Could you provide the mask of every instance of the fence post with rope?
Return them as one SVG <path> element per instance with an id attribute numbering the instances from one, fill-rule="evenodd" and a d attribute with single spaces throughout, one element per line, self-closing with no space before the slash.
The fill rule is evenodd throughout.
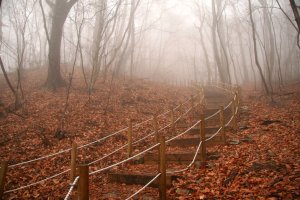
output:
<path id="1" fill-rule="evenodd" d="M 195 106 L 195 100 L 197 96 L 192 95 L 191 98 L 191 116 L 194 117 L 196 113 Z"/>
<path id="2" fill-rule="evenodd" d="M 201 148 L 200 161 L 201 165 L 205 167 L 206 163 L 206 143 L 205 139 L 206 141 L 205 134 L 205 119 L 204 114 L 201 114 L 200 121 L 201 119 L 200 124 L 200 137 L 202 144 L 201 143 Z"/>
<path id="3" fill-rule="evenodd" d="M 131 157 L 132 155 L 133 148 L 132 145 L 132 129 L 133 131 L 132 126 L 132 121 L 130 118 L 128 128 L 127 138 L 128 142 L 128 147 L 127 152 L 128 150 L 127 154 L 128 152 L 128 157 Z"/>
<path id="4" fill-rule="evenodd" d="M 158 143 L 159 141 L 159 135 L 158 122 L 156 113 L 153 117 L 153 123 L 155 135 L 155 142 Z"/>
<path id="5" fill-rule="evenodd" d="M 160 175 L 159 188 L 159 199 L 162 200 L 166 200 L 166 159 L 165 155 L 166 151 L 165 138 L 164 136 L 160 135 L 159 157 L 159 171 Z"/>
<path id="6" fill-rule="evenodd" d="M 89 198 L 89 165 L 81 165 L 78 167 L 79 173 L 79 200 L 88 200 Z"/>
<path id="7" fill-rule="evenodd" d="M 236 108 L 237 102 L 236 104 L 237 100 L 236 102 L 237 98 L 237 96 L 235 95 L 233 100 L 232 101 L 232 107 L 231 105 L 232 111 L 232 126 L 234 131 L 238 130 L 237 129 L 237 125 L 236 114 Z"/>
<path id="8" fill-rule="evenodd" d="M 77 150 L 77 145 L 74 141 L 72 144 L 71 157 L 70 176 L 70 183 L 74 183 L 73 182 L 76 176 L 76 166 Z"/>
<path id="9" fill-rule="evenodd" d="M 175 130 L 175 121 L 174 110 L 175 109 L 171 108 L 171 131 L 172 131 L 171 135 L 176 135 Z"/>
<path id="10" fill-rule="evenodd" d="M 7 161 L 3 161 L 1 164 L 0 173 L 0 200 L 3 199 L 4 189 L 4 187 L 6 175 L 8 165 Z"/>
<path id="11" fill-rule="evenodd" d="M 223 142 L 225 143 L 226 141 L 225 130 L 225 126 L 224 111 L 224 106 L 220 106 L 220 120 L 221 134 L 222 143 Z"/>

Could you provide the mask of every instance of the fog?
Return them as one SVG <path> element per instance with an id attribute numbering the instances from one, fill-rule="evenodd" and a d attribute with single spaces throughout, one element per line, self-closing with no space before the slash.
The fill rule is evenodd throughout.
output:
<path id="1" fill-rule="evenodd" d="M 88 88 L 92 88 L 109 74 L 133 76 L 150 80 L 174 83 L 190 81 L 219 81 L 238 84 L 247 83 L 265 84 L 265 88 L 270 89 L 287 81 L 298 80 L 300 76 L 299 67 L 299 24 L 295 19 L 295 14 L 289 1 L 283 0 L 246 0 L 242 1 L 234 0 L 123 0 L 40 0 L 3 0 L 1 7 L 1 56 L 6 72 L 13 72 L 33 68 L 43 68 L 48 69 L 47 83 L 51 87 L 58 87 L 62 75 L 62 79 L 72 71 L 72 65 L 84 72 L 88 83 Z M 60 37 L 60 28 L 62 28 L 62 36 Z"/>

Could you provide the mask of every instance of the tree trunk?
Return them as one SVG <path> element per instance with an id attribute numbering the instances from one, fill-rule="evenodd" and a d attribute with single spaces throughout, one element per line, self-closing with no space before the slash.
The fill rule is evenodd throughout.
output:
<path id="1" fill-rule="evenodd" d="M 263 74 L 263 72 L 261 66 L 259 62 L 259 60 L 257 52 L 256 35 L 256 31 L 254 22 L 252 14 L 252 9 L 251 0 L 248 0 L 250 14 L 250 18 L 252 29 L 252 36 L 254 47 L 255 62 L 259 71 L 263 84 L 264 87 L 267 94 L 268 95 L 270 94 L 267 84 L 267 83 Z"/>
<path id="2" fill-rule="evenodd" d="M 226 71 L 225 71 L 223 66 L 222 65 L 220 57 L 219 50 L 217 42 L 217 15 L 215 6 L 215 2 L 216 1 L 212 0 L 212 11 L 213 17 L 212 32 L 212 39 L 213 45 L 212 43 L 214 55 L 216 62 L 219 73 L 220 80 L 223 82 L 228 82 Z"/>
<path id="3" fill-rule="evenodd" d="M 71 8 L 77 1 L 78 0 L 65 1 L 67 0 L 55 0 L 55 4 L 51 4 L 53 15 L 52 24 L 49 41 L 49 52 L 48 56 L 49 62 L 48 71 L 48 75 L 47 79 L 46 84 L 47 87 L 55 90 L 58 87 L 65 86 L 66 84 L 61 75 L 60 69 L 61 51 L 61 43 L 63 31 L 63 27 L 69 12 Z"/>

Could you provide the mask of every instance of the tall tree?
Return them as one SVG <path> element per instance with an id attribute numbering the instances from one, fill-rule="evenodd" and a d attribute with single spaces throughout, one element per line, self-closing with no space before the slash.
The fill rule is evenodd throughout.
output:
<path id="1" fill-rule="evenodd" d="M 61 75 L 60 68 L 60 61 L 61 57 L 60 53 L 62 36 L 63 32 L 63 27 L 69 12 L 72 7 L 78 0 L 55 0 L 55 2 L 54 3 L 49 0 L 45 0 L 51 8 L 52 10 L 53 16 L 51 29 L 49 39 L 49 49 L 48 60 L 49 58 L 48 74 L 46 82 L 46 86 L 52 89 L 56 89 L 58 87 L 63 86 L 65 85 L 65 81 L 63 79 Z"/>
<path id="2" fill-rule="evenodd" d="M 255 62 L 260 74 L 263 84 L 264 87 L 267 94 L 268 95 L 270 94 L 269 89 L 262 70 L 259 60 L 257 51 L 256 34 L 256 28 L 254 23 L 252 11 L 252 7 L 251 0 L 248 0 L 249 10 L 250 14 L 250 18 L 252 29 L 252 37 L 254 46 L 254 50 Z"/>
<path id="3" fill-rule="evenodd" d="M 221 7 L 221 2 L 218 1 L 216 5 L 215 0 L 212 0 L 212 14 L 213 18 L 212 29 L 212 35 L 213 49 L 214 55 L 218 69 L 219 73 L 220 80 L 225 83 L 230 83 L 230 75 L 229 71 L 228 58 L 226 49 L 225 44 L 223 40 L 224 34 L 223 35 L 222 20 L 222 14 L 223 10 Z M 222 55 L 225 61 L 224 63 L 222 57 Z M 218 42 L 219 41 L 220 46 L 219 48 Z M 219 49 L 220 47 L 221 51 Z"/>

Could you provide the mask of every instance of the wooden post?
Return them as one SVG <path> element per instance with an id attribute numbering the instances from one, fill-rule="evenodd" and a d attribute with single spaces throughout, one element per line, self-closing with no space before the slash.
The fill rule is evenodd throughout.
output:
<path id="1" fill-rule="evenodd" d="M 184 116 L 183 115 L 183 103 L 180 103 L 179 108 L 180 117 Z"/>
<path id="2" fill-rule="evenodd" d="M 74 183 L 73 182 L 76 176 L 76 165 L 77 149 L 77 145 L 74 141 L 72 144 L 71 155 L 71 162 L 70 169 L 71 167 L 70 178 L 70 183 Z"/>
<path id="3" fill-rule="evenodd" d="M 203 102 L 201 101 L 203 101 L 202 96 L 203 98 L 202 93 L 200 89 L 199 94 L 199 111 L 201 111 Z"/>
<path id="4" fill-rule="evenodd" d="M 225 126 L 224 111 L 224 107 L 222 106 L 220 106 L 220 127 L 222 128 L 221 131 L 221 137 L 223 142 L 225 143 L 226 139 L 225 132 Z"/>
<path id="5" fill-rule="evenodd" d="M 235 106 L 239 112 L 240 101 L 240 97 L 239 92 L 235 92 L 235 94 L 236 100 L 235 98 L 236 102 L 235 100 Z M 236 116 L 239 114 L 237 111 Z"/>
<path id="6" fill-rule="evenodd" d="M 166 148 L 165 141 L 165 137 L 161 135 L 160 138 L 160 146 L 159 153 L 160 157 L 159 162 L 159 172 L 161 173 L 160 177 L 159 190 L 159 199 L 162 200 L 166 200 L 166 159 L 165 154 Z"/>
<path id="7" fill-rule="evenodd" d="M 157 115 L 154 115 L 153 118 L 153 123 L 155 135 L 155 139 L 156 143 L 159 143 L 159 139 L 158 126 Z"/>
<path id="8" fill-rule="evenodd" d="M 175 122 L 174 109 L 171 109 L 171 128 L 172 134 L 170 135 L 176 135 L 175 128 Z"/>
<path id="9" fill-rule="evenodd" d="M 4 199 L 3 198 L 4 191 L 4 187 L 6 175 L 8 164 L 6 161 L 4 161 L 1 163 L 0 174 L 0 200 Z"/>
<path id="10" fill-rule="evenodd" d="M 133 148 L 132 147 L 132 121 L 130 118 L 129 122 L 128 129 L 127 141 L 128 139 L 128 150 L 127 148 L 128 152 L 128 157 L 131 157 L 132 155 Z"/>
<path id="11" fill-rule="evenodd" d="M 205 134 L 205 118 L 203 114 L 202 113 L 200 120 L 201 118 L 200 127 L 200 138 L 202 142 L 201 147 L 200 161 L 202 166 L 205 166 L 206 162 L 206 143 L 205 139 L 206 141 Z"/>
<path id="12" fill-rule="evenodd" d="M 236 111 L 235 113 L 236 109 L 236 98 L 232 100 L 232 107 L 231 105 L 233 119 L 232 120 L 232 126 L 235 131 L 237 130 L 237 126 L 236 115 Z"/>
<path id="13" fill-rule="evenodd" d="M 194 107 L 194 96 L 192 94 L 191 99 L 191 106 L 193 110 Z"/>
<path id="14" fill-rule="evenodd" d="M 191 116 L 194 117 L 195 111 L 194 107 L 195 109 L 194 102 L 194 97 L 192 94 L 191 99 L 191 110 L 192 108 L 191 112 Z"/>
<path id="15" fill-rule="evenodd" d="M 89 198 L 89 166 L 87 165 L 80 165 L 78 171 L 79 169 L 79 200 L 88 200 Z"/>

